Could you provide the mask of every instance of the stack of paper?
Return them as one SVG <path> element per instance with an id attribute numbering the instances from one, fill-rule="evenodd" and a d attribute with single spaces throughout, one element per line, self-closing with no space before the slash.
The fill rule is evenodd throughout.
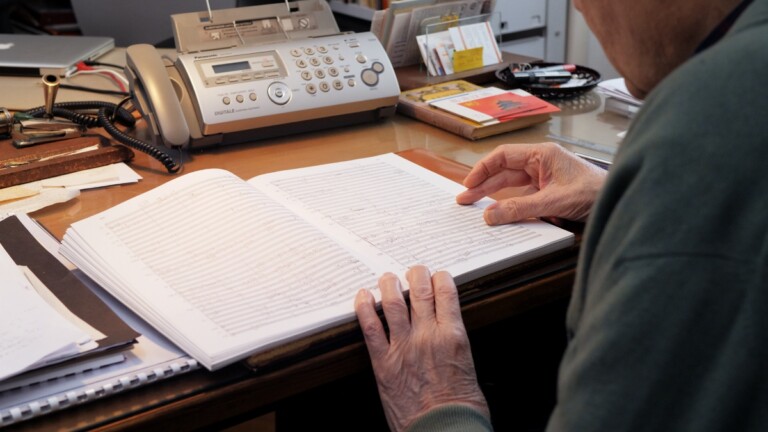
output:
<path id="1" fill-rule="evenodd" d="M 603 81 L 598 84 L 598 91 L 606 95 L 605 110 L 632 118 L 639 110 L 643 103 L 643 101 L 632 96 L 629 92 L 623 78 L 614 79 Z"/>
<path id="2" fill-rule="evenodd" d="M 0 220 L 11 215 L 32 212 L 51 205 L 68 201 L 78 196 L 82 190 L 120 184 L 133 183 L 137 182 L 142 177 L 124 163 L 116 163 L 37 181 L 0 189 Z"/>
<path id="3" fill-rule="evenodd" d="M 80 354 L 98 346 L 91 335 L 91 331 L 98 332 L 82 321 L 77 325 L 65 316 L 67 312 L 28 270 L 18 267 L 0 244 L 0 298 L 4 299 L 0 304 L 0 380 L 34 368 Z"/>
<path id="4" fill-rule="evenodd" d="M 98 356 L 111 355 L 132 345 L 138 334 L 124 322 L 80 282 L 30 234 L 17 216 L 0 221 L 0 327 L 0 381 L 20 373 L 64 362 L 69 365 L 80 360 L 93 360 Z"/>
<path id="5" fill-rule="evenodd" d="M 35 369 L 0 381 L 0 429 L 8 425 L 174 376 L 197 368 L 197 363 L 175 347 L 102 290 L 57 253 L 60 243 L 27 215 L 18 215 L 0 222 L 0 240 L 16 263 L 24 263 L 26 267 L 37 269 L 44 267 L 52 270 L 40 274 L 51 290 L 73 313 L 104 333 L 106 337 L 97 341 L 99 347 L 68 361 Z M 18 307 L 15 298 L 3 297 L 1 305 L 12 304 Z M 26 258 L 41 255 L 47 259 L 41 264 Z M 0 353 L 0 365 L 6 366 L 4 356 L 7 352 L 3 349 Z M 121 345 L 121 341 L 131 341 L 135 338 L 137 344 Z M 34 316 L 38 326 L 44 317 Z M 7 333 L 8 327 L 1 325 L 0 332 Z"/>

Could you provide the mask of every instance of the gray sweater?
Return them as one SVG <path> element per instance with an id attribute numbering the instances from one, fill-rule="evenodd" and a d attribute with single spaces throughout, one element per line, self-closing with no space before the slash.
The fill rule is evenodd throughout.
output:
<path id="1" fill-rule="evenodd" d="M 723 39 L 676 70 L 652 93 L 632 126 L 589 221 L 567 320 L 570 341 L 561 365 L 557 406 L 550 420 L 549 430 L 588 431 L 768 431 L 768 154 L 768 0 L 755 0 Z"/>

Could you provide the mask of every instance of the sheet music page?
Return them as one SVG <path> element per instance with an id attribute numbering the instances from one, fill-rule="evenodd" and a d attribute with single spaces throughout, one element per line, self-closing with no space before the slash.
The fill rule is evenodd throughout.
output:
<path id="1" fill-rule="evenodd" d="M 456 205 L 455 196 L 464 190 L 463 186 L 393 154 L 263 175 L 250 180 L 252 184 L 314 223 L 331 237 L 364 255 L 390 258 L 398 264 L 386 270 L 392 271 L 418 264 L 428 265 L 432 270 L 448 270 L 455 276 L 471 276 L 478 270 L 500 263 L 509 264 L 515 257 L 573 236 L 569 232 L 540 221 L 490 227 L 483 221 L 483 209 L 492 202 L 489 198 L 468 206 Z"/>
<path id="2" fill-rule="evenodd" d="M 276 340 L 301 334 L 354 316 L 353 299 L 358 289 L 375 285 L 380 269 L 371 269 L 364 258 L 344 249 L 317 229 L 235 176 L 220 170 L 207 170 L 188 174 L 98 215 L 75 224 L 66 232 L 62 253 L 134 311 L 150 311 L 145 318 L 209 368 L 227 363 L 215 363 L 223 359 L 255 352 L 254 347 L 266 348 Z M 82 237 L 88 237 L 92 250 L 83 249 Z M 98 272 L 89 262 L 97 262 L 106 272 Z M 192 347 L 192 339 L 199 348 Z"/>
<path id="3" fill-rule="evenodd" d="M 66 232 L 61 254 L 211 370 L 307 333 L 354 319 L 353 299 L 359 288 L 375 288 L 378 277 L 387 270 L 402 275 L 408 267 L 418 263 L 450 271 L 459 282 L 500 265 L 505 266 L 573 236 L 542 221 L 488 228 L 481 215 L 489 200 L 469 207 L 455 204 L 455 196 L 463 187 L 391 153 L 383 156 L 267 174 L 246 182 L 223 170 L 205 170 L 187 174 L 93 217 L 77 222 Z"/>

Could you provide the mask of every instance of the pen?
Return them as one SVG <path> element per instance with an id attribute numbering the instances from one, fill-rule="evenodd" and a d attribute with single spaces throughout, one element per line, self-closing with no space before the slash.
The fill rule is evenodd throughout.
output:
<path id="1" fill-rule="evenodd" d="M 513 72 L 514 79 L 519 82 L 547 84 L 564 83 L 570 80 L 572 75 L 570 72 L 564 70 L 558 71 L 549 71 L 529 70 L 527 71 Z"/>

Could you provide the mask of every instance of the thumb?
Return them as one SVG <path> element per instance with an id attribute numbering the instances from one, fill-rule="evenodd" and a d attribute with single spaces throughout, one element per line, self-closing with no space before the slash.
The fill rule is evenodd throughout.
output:
<path id="1" fill-rule="evenodd" d="M 539 193 L 530 195 L 505 199 L 494 203 L 490 205 L 485 209 L 484 218 L 488 225 L 500 225 L 519 221 L 530 218 L 546 216 L 544 213 L 545 209 Z"/>

